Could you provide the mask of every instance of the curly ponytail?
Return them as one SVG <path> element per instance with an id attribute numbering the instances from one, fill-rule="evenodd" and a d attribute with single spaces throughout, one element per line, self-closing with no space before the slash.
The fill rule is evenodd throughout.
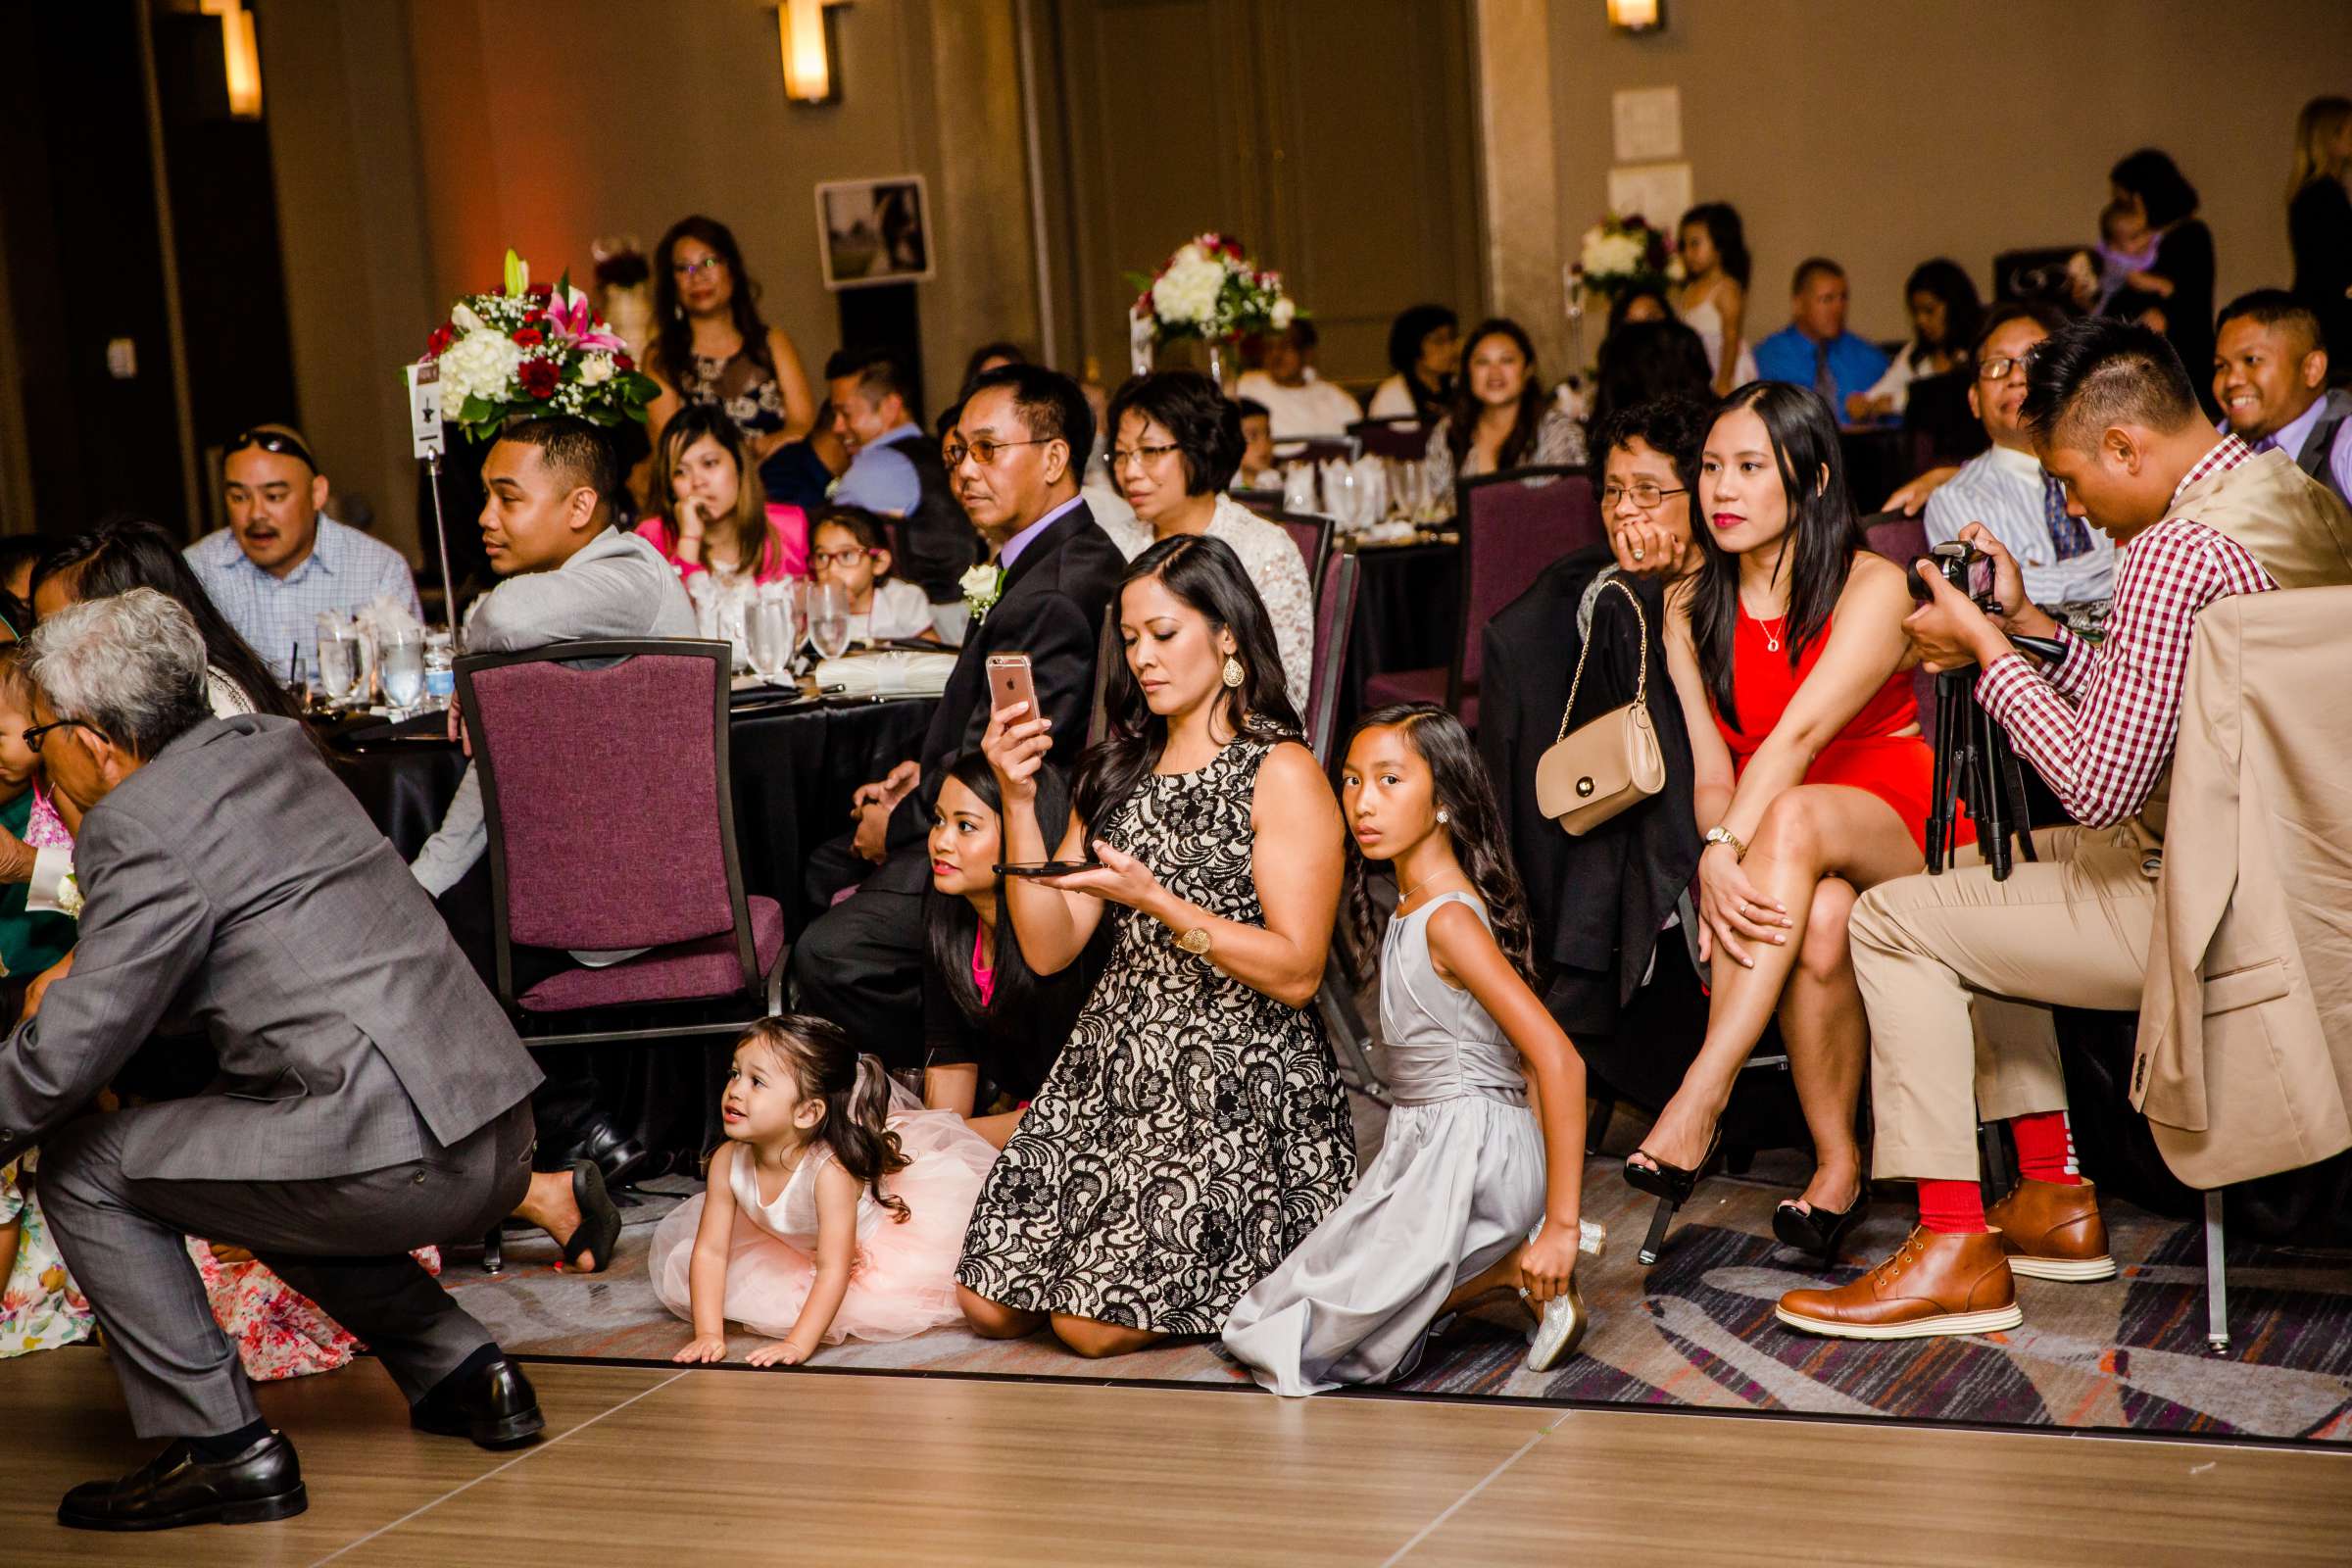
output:
<path id="1" fill-rule="evenodd" d="M 892 1085 L 881 1060 L 871 1054 L 858 1054 L 838 1024 L 810 1015 L 787 1014 L 756 1023 L 745 1038 L 761 1044 L 791 1068 L 803 1098 L 821 1099 L 826 1111 L 815 1135 L 847 1172 L 867 1188 L 898 1223 L 906 1221 L 910 1212 L 903 1200 L 885 1192 L 881 1179 L 910 1164 L 896 1134 L 887 1129 Z"/>

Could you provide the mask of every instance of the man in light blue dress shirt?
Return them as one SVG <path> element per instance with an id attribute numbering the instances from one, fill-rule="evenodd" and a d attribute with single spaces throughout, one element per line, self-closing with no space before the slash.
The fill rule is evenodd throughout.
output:
<path id="1" fill-rule="evenodd" d="M 185 558 L 216 608 L 273 669 L 297 662 L 300 675 L 316 674 L 316 617 L 322 611 L 352 613 L 389 596 L 421 621 L 419 602 L 408 561 L 389 546 L 328 517 L 323 511 L 330 487 L 301 434 L 289 426 L 266 423 L 231 439 L 223 464 L 224 496 L 229 523 L 186 548 Z"/>
<path id="2" fill-rule="evenodd" d="M 2276 446 L 2340 500 L 2352 501 L 2352 391 L 2328 389 L 2330 358 L 2319 321 L 2306 303 L 2281 289 L 2259 289 L 2232 301 L 2220 313 L 2212 389 L 2225 417 L 2223 426 L 2260 453 Z"/>
<path id="3" fill-rule="evenodd" d="M 1846 330 L 1848 283 L 1841 267 L 1833 260 L 1813 256 L 1798 265 L 1791 284 L 1791 323 L 1756 344 L 1753 351 L 1758 378 L 1812 387 L 1821 394 L 1840 423 L 1846 420 L 1847 398 L 1869 392 L 1888 368 L 1889 359 L 1870 342 Z"/>
<path id="4" fill-rule="evenodd" d="M 1979 522 L 1992 532 L 2020 564 L 2031 599 L 2046 608 L 2087 608 L 2112 600 L 2116 550 L 2107 535 L 2067 514 L 2063 490 L 2042 468 L 2018 418 L 2026 388 L 2025 356 L 2064 322 L 2051 306 L 2012 304 L 1988 312 L 1975 347 L 1976 379 L 1968 391 L 1969 403 L 1993 444 L 1927 497 L 1925 526 L 1931 544 L 1952 541 L 1967 522 Z"/>

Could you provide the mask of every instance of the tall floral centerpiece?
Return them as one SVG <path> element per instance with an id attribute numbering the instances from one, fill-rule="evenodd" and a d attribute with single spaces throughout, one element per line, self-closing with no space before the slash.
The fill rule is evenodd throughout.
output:
<path id="1" fill-rule="evenodd" d="M 1154 345 L 1197 338 L 1207 344 L 1210 374 L 1222 387 L 1233 370 L 1233 343 L 1240 336 L 1287 329 L 1300 312 L 1284 290 L 1281 274 L 1255 266 L 1235 239 L 1214 232 L 1200 234 L 1177 249 L 1155 273 L 1129 272 L 1126 279 L 1141 292 L 1131 312 L 1131 350 L 1137 374 L 1150 369 Z"/>
<path id="2" fill-rule="evenodd" d="M 528 265 L 510 248 L 500 288 L 460 299 L 445 321 L 431 330 L 421 362 L 437 366 L 445 416 L 476 442 L 491 440 L 510 419 L 570 416 L 607 428 L 644 420 L 658 385 L 637 368 L 625 342 L 594 311 L 586 294 L 570 284 L 567 272 L 554 284 L 530 282 Z"/>
<path id="3" fill-rule="evenodd" d="M 1584 288 L 1613 303 L 1619 293 L 1642 285 L 1663 287 L 1669 280 L 1670 248 L 1666 234 L 1639 215 L 1620 217 L 1611 215 L 1585 232 L 1580 247 L 1580 266 Z"/>

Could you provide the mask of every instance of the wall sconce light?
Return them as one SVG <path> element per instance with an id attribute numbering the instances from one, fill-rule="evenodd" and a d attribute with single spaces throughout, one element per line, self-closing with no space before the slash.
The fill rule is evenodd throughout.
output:
<path id="1" fill-rule="evenodd" d="M 835 70 L 837 51 L 832 9 L 840 0 L 787 0 L 778 10 L 781 64 L 788 100 L 813 105 L 839 102 L 840 91 Z"/>
<path id="2" fill-rule="evenodd" d="M 255 19 L 238 0 L 200 0 L 199 13 L 220 19 L 227 97 L 231 118 L 258 121 L 262 116 L 262 90 Z"/>
<path id="3" fill-rule="evenodd" d="M 1606 0 L 1606 8 L 1610 25 L 1616 30 L 1629 33 L 1640 33 L 1663 30 L 1663 0 Z"/>

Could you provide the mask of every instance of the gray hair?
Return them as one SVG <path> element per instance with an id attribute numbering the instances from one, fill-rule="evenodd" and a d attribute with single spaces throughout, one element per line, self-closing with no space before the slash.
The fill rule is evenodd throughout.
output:
<path id="1" fill-rule="evenodd" d="M 205 648 L 194 618 L 183 606 L 152 588 L 141 588 L 74 604 L 41 619 L 29 641 L 28 671 L 58 717 L 83 723 L 143 760 L 151 759 L 174 738 L 209 716 Z"/>

